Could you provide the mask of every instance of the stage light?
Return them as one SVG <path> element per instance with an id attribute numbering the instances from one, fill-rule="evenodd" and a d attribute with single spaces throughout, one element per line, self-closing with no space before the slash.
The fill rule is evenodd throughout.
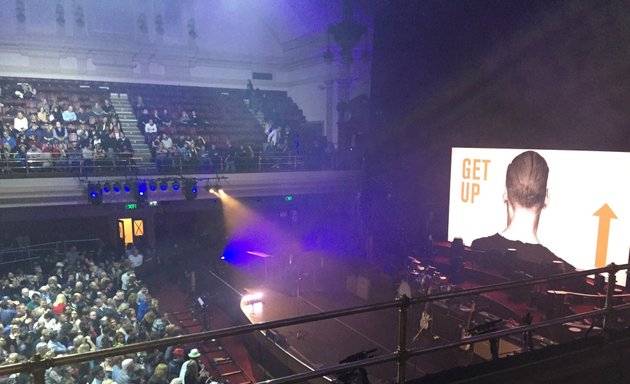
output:
<path id="1" fill-rule="evenodd" d="M 149 188 L 151 191 L 155 191 L 157 188 L 157 183 L 153 180 L 151 180 L 149 184 Z"/>
<path id="2" fill-rule="evenodd" d="M 100 204 L 102 201 L 102 197 L 100 184 L 98 184 L 88 183 L 87 191 L 88 193 L 88 200 L 91 204 L 96 205 Z"/>
<path id="3" fill-rule="evenodd" d="M 139 204 L 146 202 L 147 196 L 148 195 L 147 190 L 147 186 L 146 182 L 138 182 L 136 185 L 136 199 Z"/>
<path id="4" fill-rule="evenodd" d="M 116 182 L 113 184 L 113 188 L 114 192 L 119 193 L 121 190 L 121 184 L 118 182 Z"/>
<path id="5" fill-rule="evenodd" d="M 196 198 L 197 196 L 198 191 L 197 184 L 195 179 L 185 179 L 184 182 L 184 190 L 185 196 L 187 200 L 192 200 Z"/>
<path id="6" fill-rule="evenodd" d="M 111 191 L 111 186 L 109 182 L 108 182 L 104 183 L 104 184 L 102 188 L 102 191 L 107 194 L 108 193 Z"/>
<path id="7" fill-rule="evenodd" d="M 141 182 L 137 184 L 137 189 L 138 195 L 143 196 L 145 196 L 147 192 L 147 186 L 145 182 Z"/>
<path id="8" fill-rule="evenodd" d="M 284 197 L 285 201 L 291 201 L 293 200 L 293 196 L 289 195 L 288 195 Z"/>
<path id="9" fill-rule="evenodd" d="M 212 186 L 209 190 L 210 193 L 218 197 L 220 197 L 225 194 L 224 193 L 222 188 L 219 184 L 215 184 L 217 185 Z"/>
<path id="10" fill-rule="evenodd" d="M 251 305 L 262 301 L 263 293 L 261 292 L 255 292 L 257 293 L 248 294 L 243 296 L 242 301 L 244 306 L 249 305 Z"/>
<path id="11" fill-rule="evenodd" d="M 127 193 L 129 193 L 131 190 L 131 188 L 128 182 L 125 182 L 123 186 L 124 191 Z"/>
<path id="12" fill-rule="evenodd" d="M 180 185 L 179 180 L 173 180 L 172 183 L 172 189 L 176 191 L 180 189 Z"/>
<path id="13" fill-rule="evenodd" d="M 168 185 L 166 181 L 161 181 L 159 185 L 161 191 L 166 191 L 168 187 Z"/>
<path id="14" fill-rule="evenodd" d="M 250 313 L 253 317 L 256 313 L 256 312 L 261 313 L 262 309 L 262 304 L 263 306 L 262 299 L 263 295 L 262 292 L 258 292 L 250 294 L 244 295 L 241 301 L 241 307 L 250 307 Z"/>

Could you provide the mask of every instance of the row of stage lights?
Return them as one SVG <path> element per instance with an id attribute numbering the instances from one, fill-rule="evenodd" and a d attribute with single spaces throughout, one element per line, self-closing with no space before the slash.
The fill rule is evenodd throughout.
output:
<path id="1" fill-rule="evenodd" d="M 87 191 L 88 202 L 95 205 L 102 203 L 104 195 L 124 193 L 134 193 L 137 202 L 142 203 L 146 202 L 149 192 L 154 192 L 156 191 L 165 192 L 170 188 L 174 191 L 183 191 L 186 200 L 193 200 L 197 197 L 198 193 L 197 179 L 191 179 L 181 178 L 183 179 L 163 180 L 133 180 L 98 182 L 88 182 Z M 222 196 L 224 192 L 221 186 L 218 182 L 212 185 L 208 182 L 205 183 L 204 190 L 218 197 Z"/>
<path id="2" fill-rule="evenodd" d="M 111 192 L 118 193 L 122 191 L 129 193 L 134 183 L 126 181 L 124 182 L 107 182 L 103 183 L 101 188 L 103 193 L 108 194 Z M 159 188 L 162 192 L 168 190 L 169 185 L 169 181 L 159 181 L 159 183 L 153 180 L 148 182 L 148 187 L 150 191 L 155 191 Z M 180 189 L 181 185 L 179 181 L 177 180 L 171 182 L 171 188 L 176 191 Z M 142 186 L 142 189 L 146 190 L 146 182 L 142 181 L 137 184 L 138 186 Z"/>

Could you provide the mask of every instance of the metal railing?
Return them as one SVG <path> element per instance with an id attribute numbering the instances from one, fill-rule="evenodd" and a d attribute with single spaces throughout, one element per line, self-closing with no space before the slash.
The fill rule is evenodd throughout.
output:
<path id="1" fill-rule="evenodd" d="M 302 170 L 315 168 L 315 165 L 308 162 L 308 158 L 301 155 L 279 154 L 270 154 L 260 153 L 253 156 L 254 157 L 239 158 L 235 160 L 225 157 L 215 157 L 211 158 L 206 156 L 201 157 L 187 158 L 176 156 L 156 157 L 155 166 L 158 170 L 173 171 L 181 173 L 192 170 L 200 170 L 214 172 L 228 173 L 253 171 L 258 172 L 282 170 Z"/>
<path id="2" fill-rule="evenodd" d="M 224 157 L 212 158 L 206 156 L 187 158 L 180 156 L 159 156 L 153 161 L 146 161 L 140 157 L 117 156 L 97 159 L 69 158 L 59 159 L 21 158 L 0 158 L 0 178 L 60 177 L 71 176 L 118 175 L 127 175 L 150 174 L 163 172 L 174 173 L 209 173 L 266 172 L 300 170 L 345 169 L 358 169 L 358 166 L 342 166 L 333 158 L 303 155 L 285 154 L 257 153 L 254 157 L 242 158 L 233 161 Z"/>
<path id="3" fill-rule="evenodd" d="M 66 252 L 71 246 L 75 246 L 79 249 L 87 248 L 91 250 L 96 250 L 103 240 L 94 238 L 95 239 L 88 239 L 61 241 L 37 244 L 11 248 L 0 249 L 0 268 L 14 268 L 18 265 L 25 264 L 30 267 L 35 263 L 39 261 L 50 253 L 55 251 L 60 252 Z"/>
<path id="4" fill-rule="evenodd" d="M 68 158 L 64 159 L 52 159 L 30 158 L 25 159 L 13 158 L 4 158 L 0 159 L 0 177 L 52 177 L 75 176 L 87 176 L 97 174 L 136 174 L 141 167 L 142 163 L 142 158 L 117 156 L 99 159 Z"/>
<path id="5" fill-rule="evenodd" d="M 390 362 L 397 362 L 397 383 L 404 383 L 406 379 L 406 364 L 409 358 L 460 346 L 527 332 L 582 319 L 603 317 L 603 330 L 610 330 L 613 317 L 622 311 L 630 309 L 630 303 L 614 305 L 616 273 L 629 268 L 629 264 L 619 265 L 611 264 L 606 267 L 563 274 L 545 278 L 538 278 L 497 284 L 476 288 L 421 297 L 410 298 L 403 296 L 392 301 L 338 310 L 255 324 L 244 325 L 136 344 L 75 355 L 57 357 L 43 360 L 38 356 L 25 363 L 0 366 L 0 376 L 21 372 L 33 372 L 35 384 L 44 384 L 45 370 L 52 367 L 78 363 L 120 355 L 145 351 L 177 344 L 208 341 L 213 339 L 246 334 L 254 332 L 372 312 L 386 309 L 399 308 L 398 343 L 396 351 L 349 363 L 334 365 L 288 376 L 264 381 L 265 384 L 298 383 L 307 380 Z M 409 349 L 407 345 L 407 314 L 410 306 L 430 302 L 457 298 L 542 284 L 600 273 L 607 273 L 609 278 L 605 298 L 604 308 L 543 321 L 535 324 L 516 326 L 512 328 L 491 332 L 476 336 L 425 348 Z"/>

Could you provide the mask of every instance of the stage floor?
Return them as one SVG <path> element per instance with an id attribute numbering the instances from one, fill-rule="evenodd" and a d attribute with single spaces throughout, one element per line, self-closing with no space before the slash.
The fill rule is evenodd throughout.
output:
<path id="1" fill-rule="evenodd" d="M 364 268 L 360 271 L 338 255 L 311 254 L 303 255 L 299 261 L 279 258 L 252 259 L 247 264 L 226 266 L 220 276 L 242 294 L 263 294 L 254 304 L 241 302 L 241 309 L 251 323 L 257 323 L 289 318 L 310 314 L 392 300 L 396 297 L 398 282 L 377 271 Z M 289 352 L 312 368 L 318 368 L 335 364 L 352 354 L 363 351 L 377 349 L 377 353 L 391 353 L 397 349 L 398 331 L 398 309 L 384 310 L 273 330 L 286 342 Z M 418 378 L 425 374 L 482 361 L 470 351 L 454 349 L 410 359 L 407 365 L 407 379 Z M 436 337 L 429 331 L 424 331 L 416 341 L 412 340 L 418 330 L 420 317 L 423 308 L 413 307 L 409 310 L 407 345 L 414 348 L 439 344 L 445 340 Z M 372 383 L 395 381 L 397 369 L 395 362 L 367 368 Z"/>

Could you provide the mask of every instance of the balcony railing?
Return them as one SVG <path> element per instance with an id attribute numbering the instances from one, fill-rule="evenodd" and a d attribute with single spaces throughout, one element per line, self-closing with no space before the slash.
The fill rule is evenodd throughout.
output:
<path id="1" fill-rule="evenodd" d="M 37 245 L 27 245 L 3 249 L 0 250 L 0 268 L 23 268 L 32 269 L 33 265 L 41 262 L 49 254 L 55 252 L 63 254 L 73 246 L 80 250 L 87 249 L 97 249 L 103 240 L 94 238 L 95 239 L 87 239 L 63 241 L 35 244 Z"/>
<path id="2" fill-rule="evenodd" d="M 339 163 L 336 157 L 332 156 L 324 157 L 297 155 L 280 155 L 259 153 L 251 157 L 238 159 L 234 161 L 224 157 L 215 158 L 203 157 L 194 158 L 172 157 L 158 157 L 153 161 L 145 161 L 142 157 L 126 156 L 116 156 L 98 159 L 68 158 L 45 159 L 37 158 L 0 158 L 0 178 L 64 177 L 69 176 L 124 175 L 136 175 L 162 173 L 217 173 L 297 171 L 313 170 L 358 169 L 357 165 L 347 166 Z"/>
<path id="3" fill-rule="evenodd" d="M 124 157 L 120 156 L 118 157 L 91 160 L 79 158 L 73 159 L 47 159 L 29 158 L 25 159 L 13 158 L 4 158 L 0 159 L 0 175 L 6 178 L 39 177 L 87 176 L 97 174 L 113 174 L 117 175 L 124 174 L 135 174 L 142 164 L 142 159 L 134 157 Z"/>
<path id="4" fill-rule="evenodd" d="M 393 352 L 348 363 L 329 366 L 266 381 L 267 384 L 298 383 L 308 380 L 390 362 L 397 363 L 397 383 L 404 383 L 406 379 L 406 363 L 410 358 L 460 346 L 532 331 L 573 321 L 590 318 L 603 318 L 603 327 L 604 331 L 612 329 L 613 319 L 622 311 L 630 309 L 630 303 L 614 305 L 617 272 L 628 269 L 629 264 L 621 265 L 610 264 L 606 267 L 548 277 L 503 283 L 455 292 L 442 293 L 428 296 L 410 298 L 403 296 L 392 301 L 326 312 L 280 320 L 239 326 L 135 344 L 128 346 L 54 358 L 43 360 L 38 356 L 25 363 L 0 366 L 0 376 L 21 372 L 28 372 L 34 374 L 34 384 L 44 384 L 44 375 L 47 368 L 85 362 L 108 357 L 150 350 L 171 345 L 205 341 L 283 327 L 390 309 L 397 308 L 399 314 L 397 350 Z M 609 274 L 606 295 L 600 296 L 606 300 L 603 308 L 581 313 L 542 321 L 536 324 L 516 326 L 512 328 L 486 333 L 481 335 L 426 348 L 409 348 L 408 343 L 407 315 L 410 306 L 431 302 L 537 285 L 600 273 Z"/>

